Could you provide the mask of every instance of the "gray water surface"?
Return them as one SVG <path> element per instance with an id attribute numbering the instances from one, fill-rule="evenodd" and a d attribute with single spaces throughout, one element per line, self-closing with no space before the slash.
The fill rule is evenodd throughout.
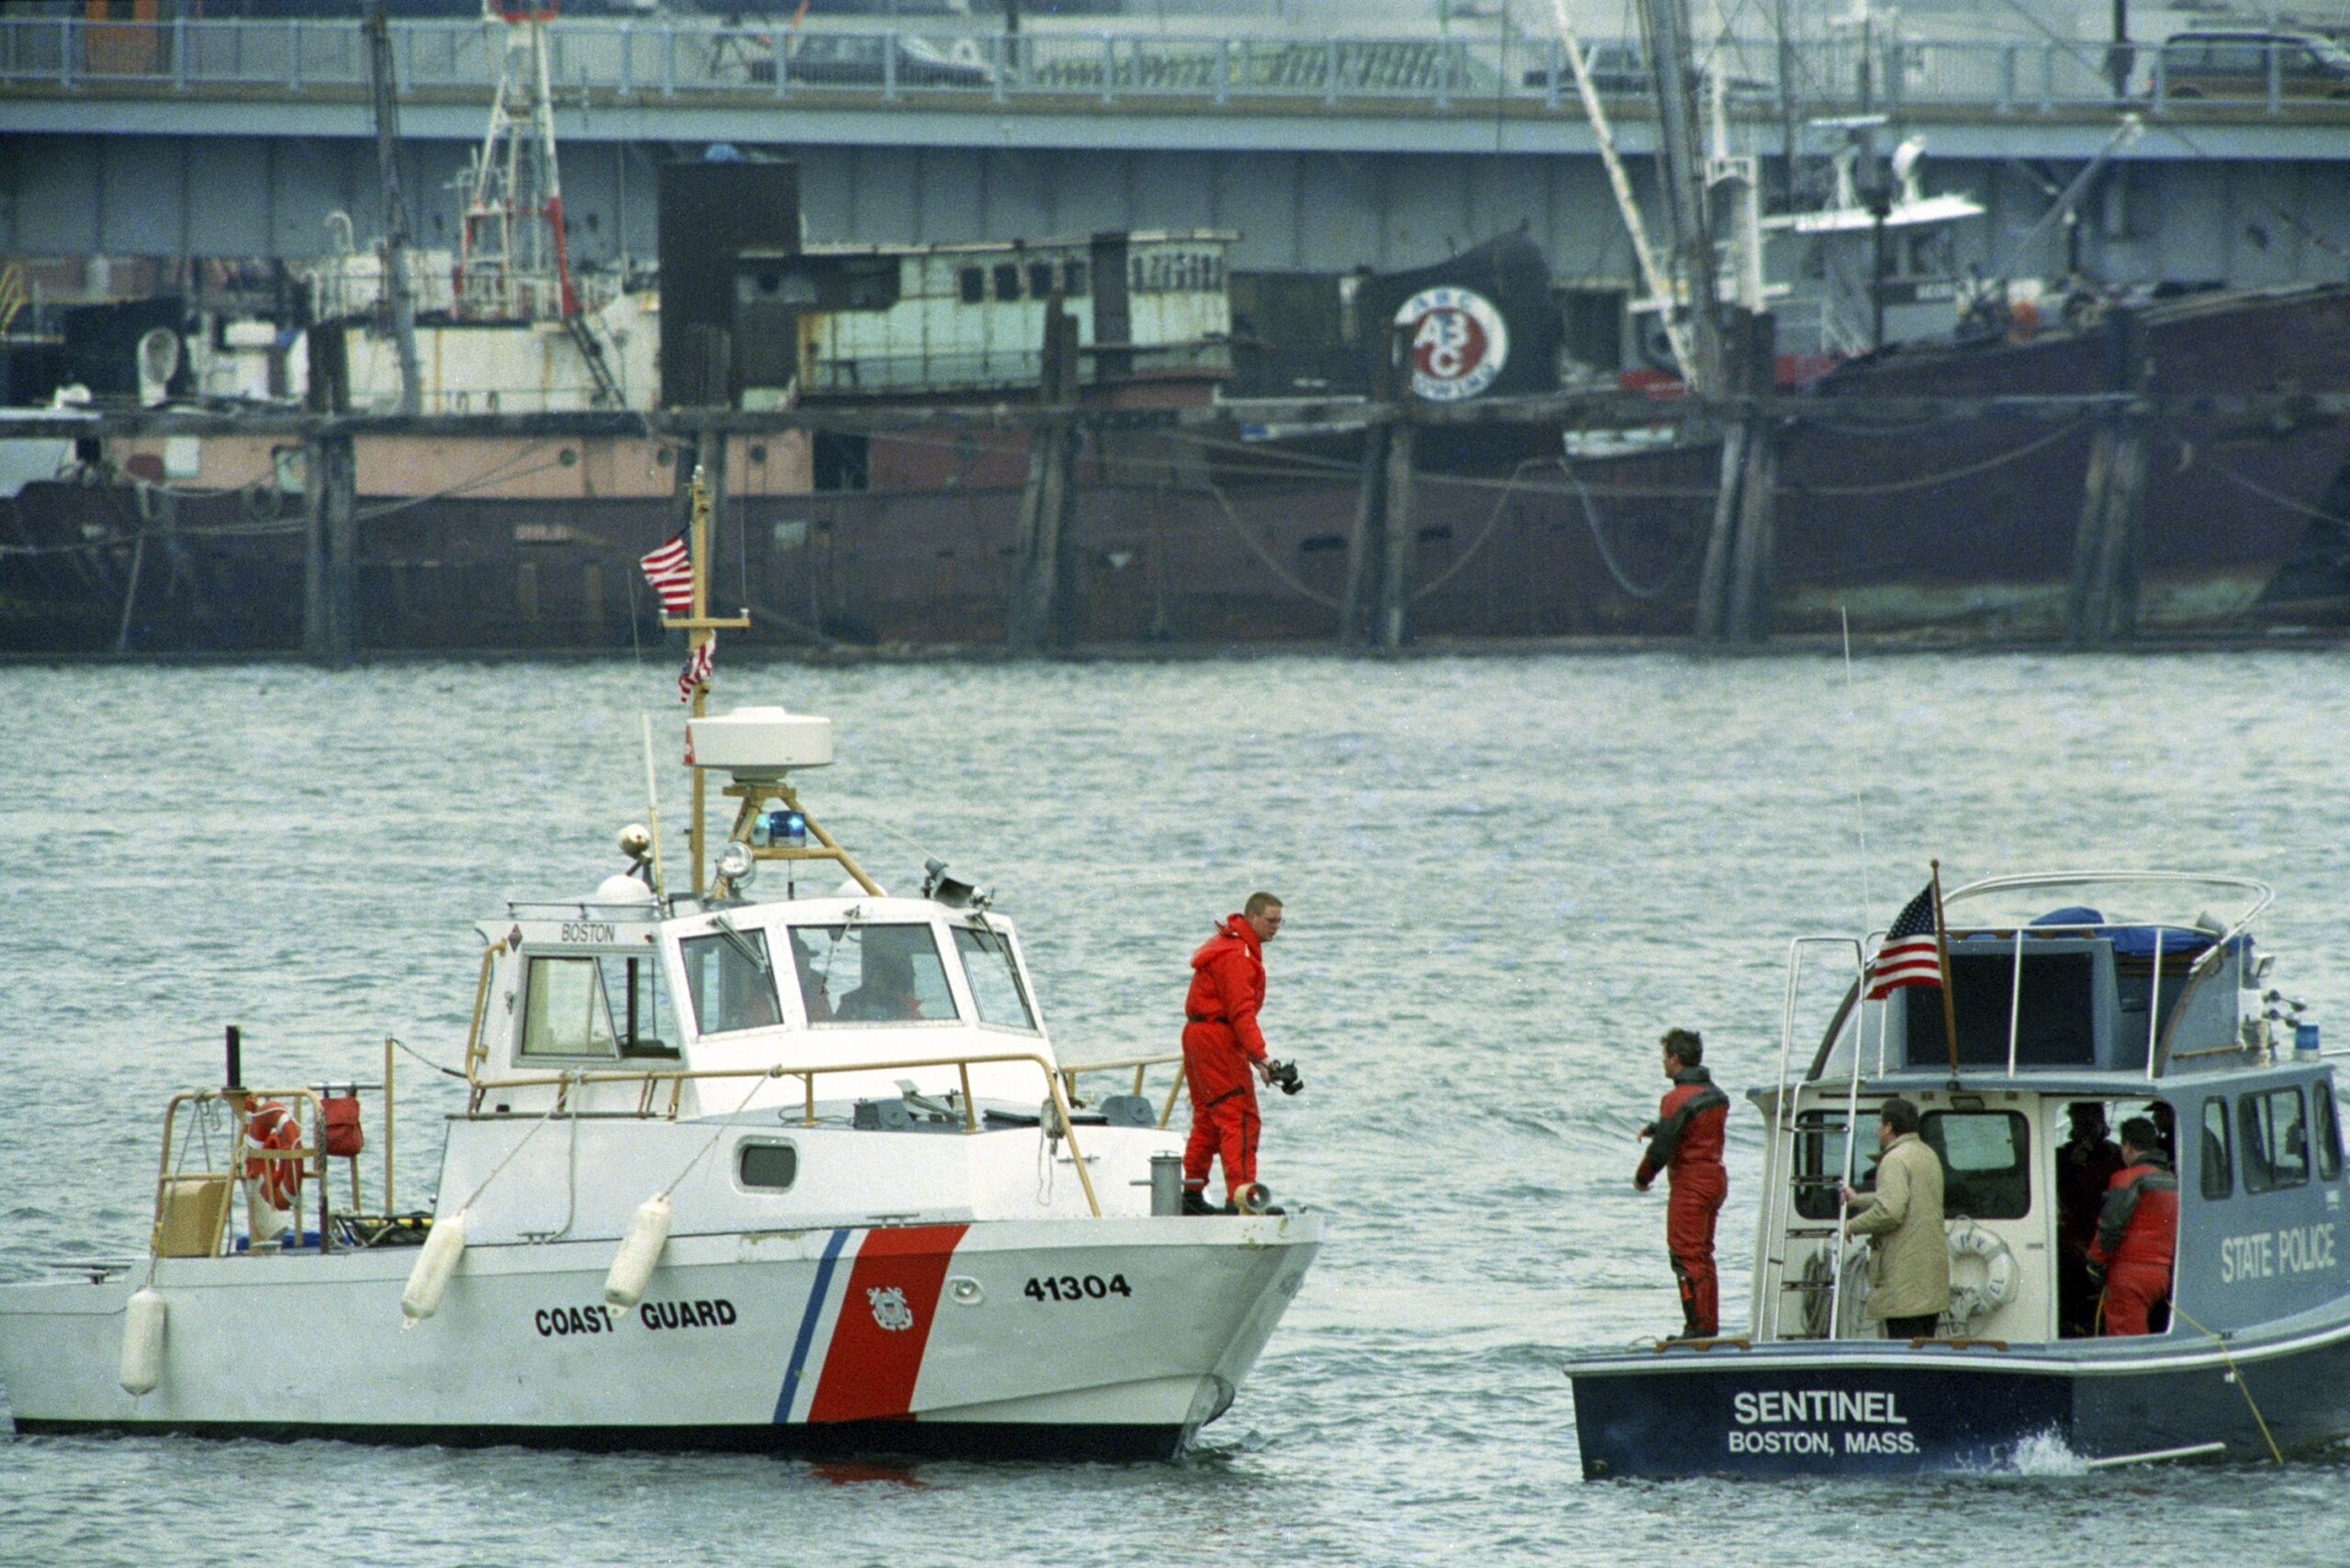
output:
<path id="1" fill-rule="evenodd" d="M 1302 656 L 1171 666 L 724 667 L 720 702 L 780 701 L 835 718 L 842 765 L 808 781 L 808 802 L 894 889 L 914 885 L 925 849 L 989 883 L 1023 931 L 1059 1048 L 1070 1059 L 1173 1048 L 1190 948 L 1253 887 L 1285 897 L 1265 1021 L 1276 1052 L 1301 1059 L 1307 1092 L 1267 1101 L 1264 1176 L 1335 1217 L 1330 1243 L 1235 1407 L 1177 1464 L 822 1466 L 777 1460 L 123 1439 L 0 1439 L 0 1563 L 203 1564 L 318 1556 L 356 1568 L 426 1563 L 1755 1562 L 2344 1563 L 2350 1462 L 2088 1473 L 2049 1455 L 2011 1473 L 1919 1483 L 1584 1484 L 1576 1457 L 1563 1353 L 1650 1336 L 1679 1321 L 1662 1245 L 1662 1197 L 1632 1193 L 1633 1135 L 1660 1091 L 1653 1040 L 1669 1023 L 1702 1027 L 1716 1074 L 1737 1093 L 1773 1077 L 1786 938 L 1884 924 L 1942 856 L 1948 880 L 2033 868 L 2196 868 L 2271 880 L 2278 976 L 2336 1038 L 2350 1038 L 2344 906 L 2350 663 L 2331 653 L 2126 657 L 1878 656 L 1854 667 L 1807 655 L 1712 663 L 1672 655 L 1351 663 Z M 0 1280 L 31 1277 L 44 1258 L 142 1248 L 164 1098 L 218 1077 L 221 1025 L 244 1025 L 250 1081 L 375 1077 L 387 1032 L 442 1063 L 459 1058 L 480 944 L 508 894 L 579 893 L 617 867 L 613 833 L 643 814 L 637 712 L 662 726 L 666 823 L 682 820 L 671 668 L 413 664 L 330 676 L 291 667 L 0 669 Z M 1721 1244 L 1726 1323 L 1744 1321 L 1760 1118 L 1739 1099 Z M 429 1194 L 453 1086 L 403 1057 L 403 1197 Z"/>

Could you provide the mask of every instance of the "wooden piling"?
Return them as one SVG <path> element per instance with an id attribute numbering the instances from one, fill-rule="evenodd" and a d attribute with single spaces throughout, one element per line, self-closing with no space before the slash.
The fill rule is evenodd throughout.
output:
<path id="1" fill-rule="evenodd" d="M 1760 642 L 1770 634 L 1770 564 L 1774 546 L 1776 433 L 1763 416 L 1749 408 L 1723 430 L 1719 483 L 1703 561 L 1693 630 L 1700 642 Z M 1726 313 L 1727 369 L 1732 394 L 1760 399 L 1774 390 L 1775 371 L 1775 326 L 1770 315 L 1733 308 Z"/>
<path id="2" fill-rule="evenodd" d="M 1382 650 L 1397 651 L 1409 640 L 1416 538 L 1414 502 L 1415 429 L 1406 418 L 1399 418 L 1389 431 L 1382 495 L 1383 518 L 1377 643 Z"/>
<path id="3" fill-rule="evenodd" d="M 1021 506 L 1015 574 L 1007 615 L 1007 645 L 1013 654 L 1033 656 L 1069 645 L 1076 619 L 1073 606 L 1075 469 L 1078 438 L 1075 417 L 1078 346 L 1076 322 L 1057 295 L 1047 304 L 1040 369 L 1039 399 L 1057 415 L 1032 433 L 1027 477 Z"/>
<path id="4" fill-rule="evenodd" d="M 1772 618 L 1772 567 L 1775 551 L 1775 491 L 1779 433 L 1768 417 L 1751 409 L 1740 418 L 1743 436 L 1737 487 L 1737 517 L 1722 633 L 1728 642 L 1751 644 L 1769 640 Z M 1775 325 L 1770 314 L 1740 312 L 1734 321 L 1743 391 L 1757 398 L 1768 395 L 1775 386 Z"/>
<path id="5" fill-rule="evenodd" d="M 354 660 L 356 643 L 353 573 L 355 541 L 355 453 L 351 436 L 324 434 L 306 444 L 306 492 L 307 520 L 303 646 L 307 659 L 330 668 L 345 668 Z"/>
<path id="6" fill-rule="evenodd" d="M 2066 600 L 2065 634 L 2067 644 L 2080 648 L 2108 645 L 2134 637 L 2137 623 L 2148 456 L 2145 417 L 2140 409 L 2125 409 L 2108 413 L 2095 431 L 2086 469 L 2083 498 Z M 2143 321 L 2132 310 L 2116 309 L 2108 320 L 2108 389 L 2133 394 L 2142 390 L 2148 367 Z"/>

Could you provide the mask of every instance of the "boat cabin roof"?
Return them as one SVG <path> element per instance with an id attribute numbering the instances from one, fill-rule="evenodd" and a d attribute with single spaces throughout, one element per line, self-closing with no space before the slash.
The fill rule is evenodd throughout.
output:
<path id="1" fill-rule="evenodd" d="M 1854 980 L 1814 1057 L 1810 1078 L 1845 1078 L 1857 1064 L 1872 1081 L 1914 1073 L 1945 1082 L 1957 1076 L 2064 1075 L 2087 1086 L 2257 1066 L 2268 1051 L 2265 1034 L 2246 1027 L 2242 997 L 2267 970 L 2246 928 L 2273 896 L 2266 885 L 2244 879 L 2188 873 L 2098 872 L 1997 878 L 1967 885 L 1945 898 L 1942 908 L 1948 981 L 1891 988 Z"/>

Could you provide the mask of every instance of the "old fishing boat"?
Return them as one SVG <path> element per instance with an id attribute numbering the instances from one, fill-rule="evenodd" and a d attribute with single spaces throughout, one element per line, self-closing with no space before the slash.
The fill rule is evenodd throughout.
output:
<path id="1" fill-rule="evenodd" d="M 2318 1055 L 2317 1027 L 2265 983 L 2274 958 L 2257 949 L 2249 927 L 2273 896 L 2264 884 L 2217 875 L 2107 873 L 1999 877 L 1956 890 L 1945 905 L 1946 987 L 1909 986 L 1873 999 L 1863 945 L 1847 938 L 1798 938 L 1791 947 L 1779 1082 L 1751 1096 L 1767 1127 L 1749 1332 L 1734 1337 L 1581 1356 L 1568 1365 L 1585 1476 L 1746 1475 L 1998 1469 L 2037 1452 L 2104 1464 L 2188 1456 L 2277 1457 L 2350 1435 L 2350 1307 L 2343 1251 L 2344 1158 L 2332 1070 Z M 2069 1214 L 2060 1149 L 2074 1106 L 2094 1107 L 2112 1123 L 2144 1115 L 2168 1144 L 2178 1182 L 2172 1294 L 2148 1335 L 2072 1337 L 2081 1318 L 2060 1264 Z M 1932 1337 L 1890 1341 L 1864 1313 L 1868 1274 L 1858 1249 L 1841 1240 L 1840 1182 L 1859 1179 L 1849 1130 L 1874 1131 L 1876 1105 L 1897 1093 L 1913 1102 L 1943 1170 L 1953 1297 Z M 1850 982 L 1807 1070 L 1791 1081 L 1792 1047 L 1807 959 L 1825 955 Z"/>
<path id="2" fill-rule="evenodd" d="M 360 1105 L 349 1092 L 247 1082 L 232 1039 L 226 1083 L 171 1099 L 145 1256 L 0 1290 L 0 1372 L 20 1432 L 90 1429 L 445 1442 L 1101 1457 L 1170 1457 L 1230 1405 L 1320 1245 L 1315 1214 L 1181 1216 L 1179 1142 L 1143 1074 L 1176 1058 L 1111 1063 L 1110 1093 L 1054 1050 L 1013 924 L 934 860 L 918 894 L 891 896 L 805 810 L 792 780 L 834 760 L 829 720 L 758 706 L 688 721 L 698 801 L 691 883 L 671 887 L 653 830 L 623 832 L 629 865 L 584 895 L 515 902 L 484 923 L 463 1111 L 450 1118 L 431 1212 L 405 1216 L 359 1197 Z M 726 845 L 703 879 L 699 784 L 711 773 L 738 805 Z M 708 638 L 707 583 L 696 573 L 690 628 Z M 387 1047 L 380 1133 L 389 1143 L 393 1103 Z"/>

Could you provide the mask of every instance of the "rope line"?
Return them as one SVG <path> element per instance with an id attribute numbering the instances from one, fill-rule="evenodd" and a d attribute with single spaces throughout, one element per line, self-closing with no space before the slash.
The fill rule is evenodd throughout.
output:
<path id="1" fill-rule="evenodd" d="M 1928 488 L 1973 476 L 2020 460 L 2087 430 L 2088 421 L 2074 421 L 2013 449 L 1984 460 L 1952 470 L 1875 485 L 1837 486 L 1807 485 L 1800 487 L 1805 494 L 1827 497 L 1859 497 L 1898 493 Z"/>
<path id="2" fill-rule="evenodd" d="M 1481 550 L 1496 528 L 1523 476 L 1530 469 L 1547 465 L 1556 459 L 1528 459 L 1517 465 L 1497 498 L 1492 510 L 1472 541 L 1445 570 L 1415 589 L 1412 597 L 1415 602 L 1429 598 L 1461 571 Z"/>
<path id="3" fill-rule="evenodd" d="M 2256 1403 L 2230 1350 L 2224 1337 L 2204 1326 L 2174 1305 L 2171 1308 L 2173 1314 L 2201 1332 L 2212 1338 L 2229 1369 L 2230 1377 L 2243 1395 L 2274 1462 L 2281 1467 L 2285 1461 Z"/>
<path id="4" fill-rule="evenodd" d="M 1233 531 L 1267 568 L 1292 591 L 1315 603 L 1336 611 L 1342 610 L 1339 599 L 1312 588 L 1289 573 L 1250 532 L 1237 515 L 1221 488 L 1211 480 L 1205 483 L 1206 493 L 1214 498 Z"/>
<path id="5" fill-rule="evenodd" d="M 1656 600 L 1694 559 L 1704 535 L 1693 532 L 1690 543 L 1652 586 L 1644 588 L 1635 582 L 1618 560 L 1606 538 L 1589 490 L 1570 465 L 1561 465 L 1576 489 L 1585 523 L 1603 566 L 1618 588 L 1631 598 L 1645 602 Z"/>

